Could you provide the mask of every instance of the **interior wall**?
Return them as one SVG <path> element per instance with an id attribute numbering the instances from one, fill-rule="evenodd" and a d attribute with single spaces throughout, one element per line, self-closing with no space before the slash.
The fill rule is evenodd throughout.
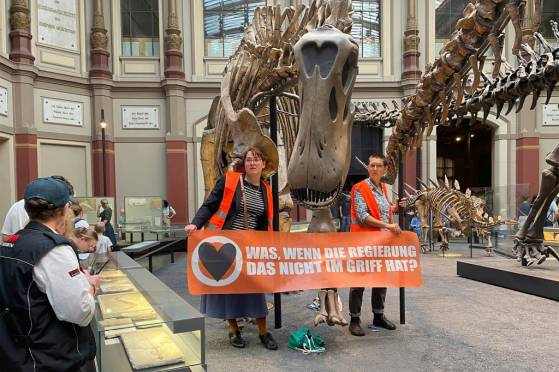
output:
<path id="1" fill-rule="evenodd" d="M 38 159 L 39 173 L 39 177 L 47 177 L 53 175 L 61 175 L 67 178 L 73 184 L 76 196 L 89 196 L 91 193 L 91 185 L 89 150 L 89 144 L 80 144 L 70 143 L 66 144 L 61 142 L 54 143 L 39 141 Z"/>
<path id="2" fill-rule="evenodd" d="M 12 152 L 13 144 L 12 136 L 5 136 L 7 137 L 0 136 L 0 169 L 3 169 L 0 173 L 0 185 L 2 185 L 2 192 L 0 192 L 0 223 L 3 223 L 5 215 L 10 207 L 15 201 L 15 179 L 13 151 Z"/>
<path id="3" fill-rule="evenodd" d="M 124 208 L 124 196 L 149 196 L 166 198 L 167 192 L 166 167 L 166 144 L 163 142 L 159 143 L 115 143 L 116 197 L 115 203 L 119 209 Z"/>

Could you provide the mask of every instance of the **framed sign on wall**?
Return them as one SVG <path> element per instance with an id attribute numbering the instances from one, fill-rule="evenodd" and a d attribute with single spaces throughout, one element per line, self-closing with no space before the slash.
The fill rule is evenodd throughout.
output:
<path id="1" fill-rule="evenodd" d="M 51 124 L 60 124 L 76 126 L 83 126 L 83 104 L 80 102 L 71 101 L 42 97 L 43 115 L 43 122 Z"/>
<path id="2" fill-rule="evenodd" d="M 122 122 L 122 129 L 159 129 L 159 106 L 121 106 Z"/>

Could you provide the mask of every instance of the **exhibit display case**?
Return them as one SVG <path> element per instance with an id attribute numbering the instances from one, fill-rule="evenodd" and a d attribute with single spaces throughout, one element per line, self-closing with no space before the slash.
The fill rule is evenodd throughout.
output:
<path id="1" fill-rule="evenodd" d="M 99 371 L 206 371 L 204 317 L 152 274 L 143 268 L 134 266 L 130 261 L 135 262 L 121 252 L 112 253 L 110 265 L 105 266 L 100 274 L 101 280 L 100 291 L 96 298 L 97 302 L 95 320 L 93 325 L 97 346 L 97 366 Z"/>
<path id="2" fill-rule="evenodd" d="M 162 198 L 158 197 L 125 197 L 125 205 L 126 227 L 145 228 L 153 229 L 156 228 L 161 228 L 162 224 Z"/>
<path id="3" fill-rule="evenodd" d="M 111 219 L 111 223 L 114 227 L 115 225 L 116 214 L 115 209 L 115 202 L 114 197 L 77 197 L 76 199 L 82 208 L 83 210 L 83 218 L 91 225 L 93 225 L 99 221 L 98 214 L 98 208 L 100 204 L 101 200 L 105 199 L 108 201 L 109 205 L 113 212 Z"/>

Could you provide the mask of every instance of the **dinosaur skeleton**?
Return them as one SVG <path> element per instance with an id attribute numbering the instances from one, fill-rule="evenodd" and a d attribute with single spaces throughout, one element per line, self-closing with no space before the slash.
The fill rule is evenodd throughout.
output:
<path id="1" fill-rule="evenodd" d="M 279 165 L 280 177 L 290 161 L 287 175 L 279 186 L 281 197 L 289 198 L 288 178 L 292 197 L 296 203 L 314 209 L 309 232 L 335 231 L 328 208 L 336 199 L 348 172 L 353 111 L 351 95 L 357 74 L 358 47 L 349 34 L 352 24 L 350 14 L 351 0 L 313 0 L 308 7 L 303 5 L 283 9 L 279 6 L 257 8 L 252 22 L 245 30 L 244 38 L 227 65 L 221 87 L 221 96 L 215 98 L 208 116 L 208 124 L 202 139 L 202 146 L 204 178 L 207 193 L 223 169 L 237 167 L 243 154 L 251 147 L 257 147 L 264 152 L 269 170 L 263 175 L 269 175 Z M 321 323 L 347 325 L 337 306 L 333 306 L 338 294 L 334 289 L 320 290 L 321 310 L 314 323 Z M 277 96 L 277 117 L 286 155 L 280 161 L 276 147 L 265 133 L 270 121 L 270 110 L 267 98 Z"/>
<path id="2" fill-rule="evenodd" d="M 436 122 L 442 124 L 447 123 L 452 106 L 457 117 L 472 112 L 476 113 L 482 109 L 481 101 L 489 107 L 513 100 L 512 88 L 506 89 L 508 81 L 520 81 L 519 76 L 509 76 L 508 80 L 499 79 L 502 64 L 508 69 L 502 58 L 501 35 L 509 20 L 515 29 L 515 40 L 512 50 L 514 55 L 520 56 L 522 47 L 521 23 L 524 14 L 525 0 L 478 0 L 474 3 L 468 3 L 463 12 L 464 17 L 457 22 L 456 30 L 451 39 L 440 51 L 440 55 L 432 65 L 428 65 L 418 85 L 416 94 L 408 98 L 400 112 L 387 146 L 388 169 L 386 178 L 388 182 L 393 183 L 395 178 L 399 154 L 421 146 L 423 132 L 426 128 L 429 136 Z M 483 89 L 479 89 L 482 77 L 483 55 L 490 46 L 495 57 L 492 79 L 485 77 L 486 83 Z M 534 31 L 539 28 L 541 17 L 541 0 L 536 0 L 536 9 L 533 21 Z M 517 97 L 524 97 L 530 93 L 520 85 L 516 89 Z M 468 74 L 471 69 L 474 76 L 466 95 L 464 90 L 467 85 Z M 537 74 L 537 69 L 531 67 L 530 72 Z M 467 110 L 457 111 L 465 106 Z M 546 80 L 537 79 L 540 83 Z"/>
<path id="3" fill-rule="evenodd" d="M 416 208 L 421 222 L 424 239 L 422 243 L 422 252 L 426 253 L 426 243 L 429 216 L 431 211 L 433 217 L 432 228 L 438 232 L 441 238 L 441 250 L 447 251 L 449 234 L 453 232 L 450 228 L 456 228 L 463 236 L 468 237 L 472 232 L 486 240 L 486 252 L 491 256 L 492 250 L 491 234 L 487 229 L 506 223 L 499 215 L 495 220 L 484 212 L 485 203 L 482 199 L 472 195 L 469 189 L 462 193 L 458 181 L 454 181 L 454 188 L 445 176 L 445 182 L 437 184 L 431 180 L 432 187 L 422 184 L 421 190 L 417 190 L 406 183 L 406 187 L 413 193 L 406 191 L 407 201 L 406 209 Z"/>

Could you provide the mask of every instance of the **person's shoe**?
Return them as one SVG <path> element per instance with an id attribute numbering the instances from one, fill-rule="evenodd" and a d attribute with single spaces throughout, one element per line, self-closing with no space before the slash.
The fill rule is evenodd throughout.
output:
<path id="1" fill-rule="evenodd" d="M 396 329 L 396 325 L 387 319 L 384 315 L 385 314 L 375 314 L 373 322 L 373 325 L 379 327 L 384 328 L 388 330 L 394 330 Z"/>
<path id="2" fill-rule="evenodd" d="M 360 324 L 360 319 L 358 318 L 353 318 L 352 316 L 349 326 L 349 331 L 352 335 L 357 336 L 364 336 L 365 334 Z"/>
<path id="3" fill-rule="evenodd" d="M 269 332 L 267 332 L 267 333 L 263 335 L 259 335 L 259 337 L 262 343 L 266 349 L 271 350 L 276 350 L 278 349 L 278 345 L 277 343 Z"/>
<path id="4" fill-rule="evenodd" d="M 237 348 L 245 348 L 247 344 L 246 340 L 242 338 L 240 330 L 235 332 L 229 332 L 229 337 L 231 345 Z"/>

